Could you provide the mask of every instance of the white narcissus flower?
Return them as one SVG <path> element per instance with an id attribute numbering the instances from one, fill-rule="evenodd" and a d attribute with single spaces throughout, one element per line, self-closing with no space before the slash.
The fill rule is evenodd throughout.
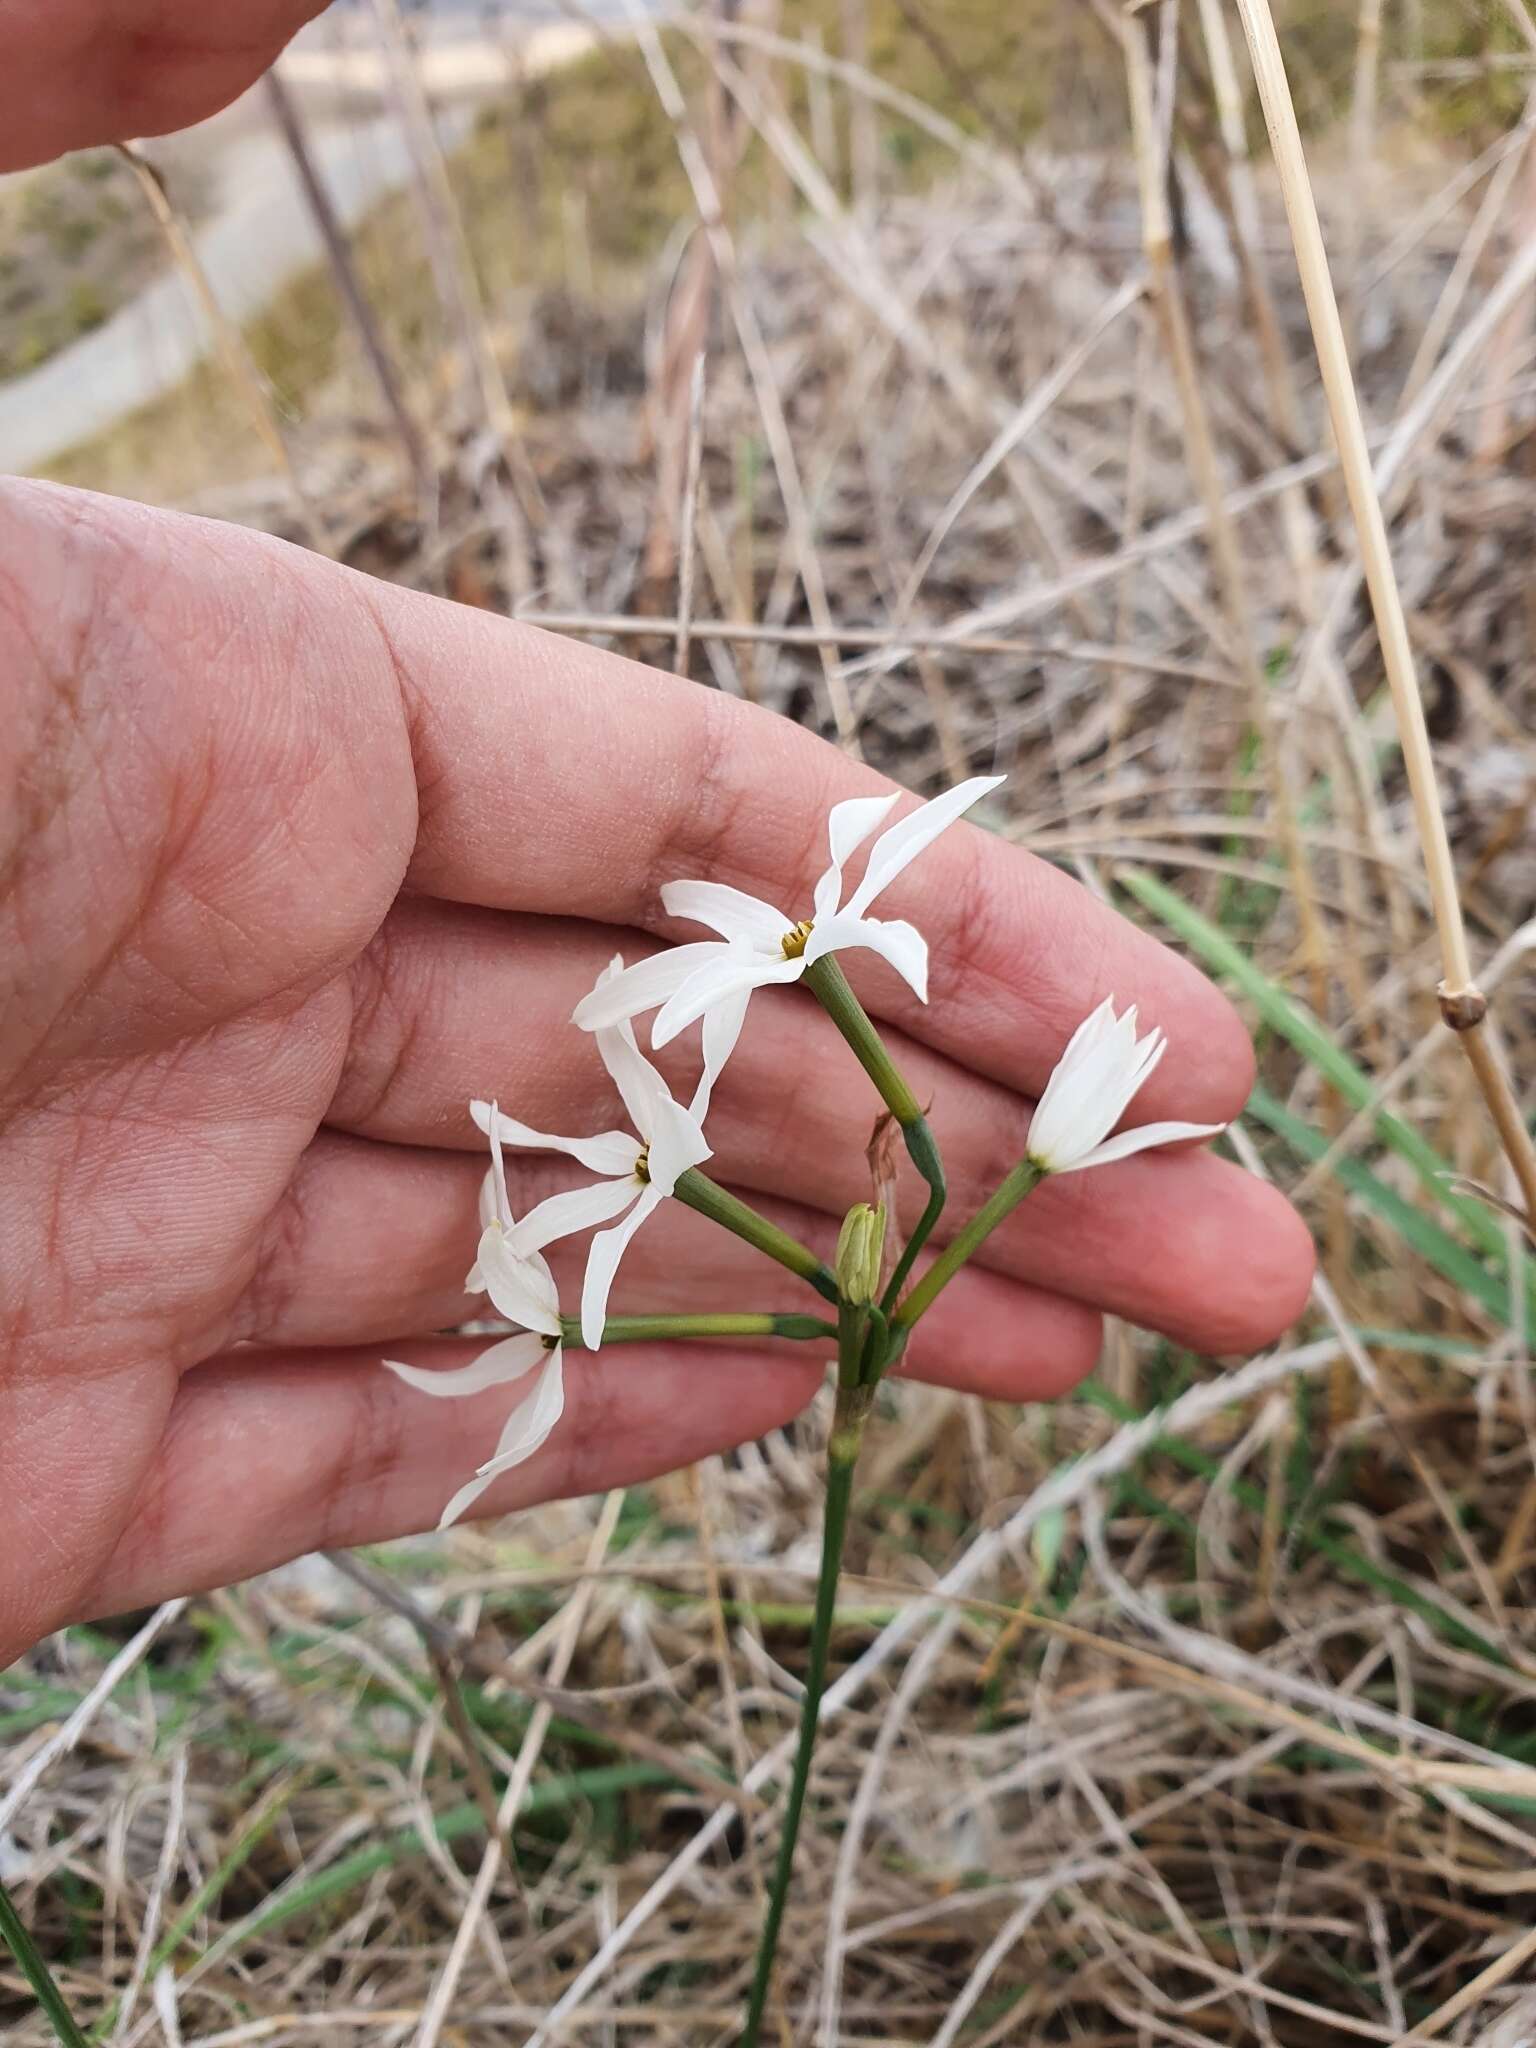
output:
<path id="1" fill-rule="evenodd" d="M 593 1238 L 583 1287 L 581 1317 L 583 1344 L 592 1351 L 600 1347 L 610 1290 L 620 1258 L 637 1229 L 673 1191 L 681 1174 L 712 1156 L 701 1127 L 712 1088 L 737 1039 L 746 1007 L 744 994 L 714 1010 L 704 1034 L 704 1069 L 690 1106 L 676 1103 L 660 1073 L 640 1052 L 627 1020 L 597 1031 L 598 1050 L 639 1135 L 614 1130 L 586 1138 L 567 1138 L 539 1132 L 499 1112 L 493 1103 L 472 1101 L 470 1113 L 494 1142 L 563 1152 L 605 1178 L 595 1184 L 554 1195 L 534 1208 L 508 1231 L 506 1245 L 511 1254 L 525 1258 L 561 1237 L 620 1216 L 622 1220 Z M 623 975 L 622 956 L 615 956 L 596 986 L 601 990 Z M 496 1300 L 491 1269 L 486 1265 L 486 1286 Z"/>
<path id="2" fill-rule="evenodd" d="M 470 1293 L 488 1292 L 497 1311 L 526 1329 L 496 1343 L 465 1367 L 446 1371 L 423 1370 L 392 1359 L 383 1362 L 414 1390 L 435 1397 L 463 1397 L 526 1379 L 537 1368 L 537 1377 L 509 1414 L 494 1454 L 447 1503 L 438 1526 L 444 1529 L 459 1518 L 499 1474 L 527 1460 L 542 1446 L 562 1415 L 564 1403 L 562 1333 L 556 1287 L 547 1264 L 538 1253 L 518 1255 L 509 1244 L 513 1226 L 499 1142 L 492 1136 L 492 1165 L 481 1194 L 481 1234 L 477 1256 L 464 1284 Z"/>
<path id="3" fill-rule="evenodd" d="M 1105 1000 L 1077 1029 L 1049 1078 L 1030 1125 L 1027 1156 L 1044 1174 L 1071 1173 L 1122 1159 L 1152 1147 L 1215 1135 L 1224 1126 L 1176 1122 L 1153 1123 L 1108 1136 L 1162 1057 L 1168 1042 L 1159 1028 L 1138 1040 L 1136 1006 L 1117 1018 L 1112 997 Z"/>
<path id="4" fill-rule="evenodd" d="M 812 917 L 801 921 L 734 887 L 706 881 L 680 881 L 664 886 L 662 900 L 669 914 L 710 926 L 720 939 L 677 946 L 604 981 L 577 1005 L 573 1018 L 584 1028 L 597 1031 L 659 1006 L 651 1041 L 659 1049 L 695 1020 L 744 1002 L 756 988 L 795 981 L 819 958 L 837 951 L 865 947 L 884 957 L 926 1002 L 927 944 L 907 921 L 881 921 L 867 915 L 870 904 L 934 839 L 1005 778 L 976 776 L 926 804 L 881 835 L 870 851 L 863 879 L 842 904 L 843 867 L 898 801 L 899 794 L 842 801 L 829 812 L 830 865 L 815 886 Z"/>

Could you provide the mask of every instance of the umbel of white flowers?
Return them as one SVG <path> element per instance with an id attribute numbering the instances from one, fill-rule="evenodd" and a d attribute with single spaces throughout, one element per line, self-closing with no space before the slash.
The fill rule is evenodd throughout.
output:
<path id="1" fill-rule="evenodd" d="M 617 955 L 575 1011 L 575 1020 L 591 1031 L 638 1135 L 613 1129 L 587 1138 L 549 1136 L 503 1114 L 494 1102 L 473 1101 L 470 1111 L 490 1142 L 491 1163 L 481 1196 L 481 1237 L 465 1288 L 488 1294 L 497 1312 L 524 1328 L 458 1370 L 432 1371 L 386 1360 L 406 1385 L 431 1396 L 465 1396 L 535 1376 L 507 1419 L 495 1452 L 446 1506 L 441 1527 L 459 1518 L 496 1476 L 529 1458 L 544 1444 L 564 1409 L 562 1325 L 553 1277 L 541 1253 L 553 1241 L 603 1222 L 589 1249 L 581 1306 L 582 1342 L 593 1350 L 601 1344 L 612 1282 L 624 1247 L 687 1171 L 712 1156 L 702 1129 L 715 1083 L 736 1043 L 751 993 L 760 986 L 793 981 L 823 954 L 861 945 L 882 954 L 926 1001 L 927 947 L 909 923 L 870 919 L 867 906 L 928 844 L 1003 778 L 974 778 L 914 812 L 874 842 L 862 880 L 843 905 L 843 866 L 898 800 L 895 796 L 840 802 L 828 817 L 831 864 L 815 888 L 812 918 L 800 922 L 738 890 L 703 881 L 669 884 L 662 893 L 668 911 L 712 925 L 721 940 L 681 946 L 627 969 Z M 1158 1146 L 1212 1136 L 1221 1126 L 1162 1121 L 1109 1136 L 1167 1048 L 1160 1029 L 1138 1038 L 1135 1006 L 1118 1017 L 1109 997 L 1078 1027 L 1051 1075 L 1030 1125 L 1027 1160 L 1043 1175 L 1077 1172 Z M 591 1185 L 552 1196 L 518 1221 L 509 1207 L 502 1144 L 561 1151 L 603 1178 Z M 630 1018 L 660 1005 L 652 1040 L 658 1046 L 703 1017 L 702 1075 L 688 1107 L 676 1102 L 658 1071 L 637 1048 Z"/>

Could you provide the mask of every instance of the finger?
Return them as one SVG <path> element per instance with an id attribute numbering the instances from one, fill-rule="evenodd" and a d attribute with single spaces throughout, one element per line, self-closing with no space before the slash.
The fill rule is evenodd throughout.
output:
<path id="1" fill-rule="evenodd" d="M 417 770 L 434 786 L 412 869 L 415 885 L 440 896 L 496 907 L 579 915 L 697 939 L 699 928 L 668 922 L 658 904 L 662 882 L 695 876 L 735 885 L 802 917 L 826 858 L 826 814 L 837 800 L 893 787 L 809 734 L 751 706 L 586 648 L 523 631 L 474 612 L 444 624 L 412 594 L 391 590 L 379 607 L 408 700 L 423 711 Z M 1171 1052 L 1145 1090 L 1144 1115 L 1224 1122 L 1239 1110 L 1253 1082 L 1252 1052 L 1239 1018 L 1205 978 L 1055 869 L 967 822 L 946 833 L 880 898 L 879 915 L 913 920 L 932 946 L 931 1001 L 924 1007 L 889 970 L 854 959 L 849 970 L 878 1013 L 1002 1082 L 1038 1091 L 1074 1027 L 1108 994 L 1137 1004 L 1169 1033 Z"/>
<path id="2" fill-rule="evenodd" d="M 470 1095 L 494 1096 L 536 1128 L 577 1133 L 606 1128 L 623 1112 L 589 1037 L 561 1024 L 608 955 L 612 934 L 557 919 L 510 917 L 419 903 L 399 905 L 368 952 L 357 979 L 351 1045 L 330 1116 L 338 1126 L 399 1143 L 480 1144 L 463 1105 Z M 1274 1339 L 1301 1311 L 1312 1272 L 1312 1243 L 1289 1205 L 1266 1184 L 1207 1154 L 1185 1150 L 1123 1162 L 1043 1188 L 985 1249 L 984 1263 L 1219 1354 L 1254 1349 Z M 803 990 L 763 992 L 715 1094 L 708 1130 L 716 1155 L 709 1172 L 749 1193 L 799 1201 L 838 1216 L 869 1192 L 864 1153 L 879 1103 L 831 1025 Z M 950 1228 L 974 1211 L 1026 1150 L 1028 1100 L 891 1030 L 888 1042 L 921 1099 L 929 1102 L 951 1184 Z M 680 1090 L 691 1085 L 697 1054 L 670 1047 L 660 1063 Z"/>
<path id="3" fill-rule="evenodd" d="M 269 1346 L 387 1345 L 402 1336 L 442 1331 L 486 1310 L 483 1300 L 465 1296 L 463 1281 L 476 1241 L 482 1163 L 463 1154 L 381 1145 L 325 1133 L 308 1149 L 283 1210 L 271 1219 L 235 1319 L 234 1338 Z M 1057 1295 L 976 1269 L 962 1274 L 914 1335 L 904 1368 L 917 1377 L 988 1398 L 1016 1400 L 1055 1398 L 1091 1370 L 1099 1351 L 1098 1315 Z M 613 1311 L 822 1310 L 801 1281 L 679 1203 L 668 1203 L 638 1234 L 626 1256 L 610 1307 Z M 512 1157 L 507 1161 L 515 1208 L 522 1209 L 572 1180 L 556 1161 Z M 579 1302 L 587 1239 L 551 1246 L 549 1258 L 568 1314 Z M 775 1202 L 774 1219 L 829 1256 L 837 1236 L 835 1219 Z"/>
<path id="4" fill-rule="evenodd" d="M 303 22 L 320 12 L 326 0 L 244 0 L 237 9 L 210 9 L 203 0 L 47 0 L 47 4 L 5 11 L 3 42 L 5 91 L 0 98 L 0 169 L 17 169 L 69 150 L 187 126 L 218 111 L 254 81 Z"/>
<path id="5" fill-rule="evenodd" d="M 434 1527 L 447 1499 L 491 1453 L 510 1403 L 505 1389 L 461 1400 L 429 1400 L 398 1382 L 371 1354 L 320 1350 L 306 1355 L 241 1352 L 198 1368 L 181 1384 L 158 1458 L 143 1483 L 138 1514 L 78 1611 L 96 1615 L 230 1582 L 314 1550 L 357 1545 Z M 806 1403 L 822 1378 L 822 1364 L 787 1350 L 636 1345 L 571 1356 L 566 1369 L 566 1412 L 539 1454 L 501 1477 L 476 1506 L 486 1515 L 645 1480 L 781 1426 Z M 460 1341 L 414 1344 L 403 1351 L 407 1362 L 427 1366 L 462 1365 L 484 1346 Z"/>
<path id="6" fill-rule="evenodd" d="M 345 865 L 350 887 L 315 895 L 320 856 L 297 834 L 260 841 L 260 890 L 245 863 L 219 885 L 262 930 L 278 910 L 318 948 L 354 926 L 359 894 L 391 872 L 382 850 L 374 872 L 358 872 L 361 849 L 391 848 L 409 799 L 419 803 L 409 874 L 420 892 L 489 907 L 585 916 L 660 930 L 659 886 L 671 878 L 700 876 L 740 886 L 800 915 L 825 858 L 826 813 L 834 801 L 891 785 L 775 715 L 585 646 L 373 580 L 255 535 L 71 493 L 10 486 L 26 606 L 66 674 L 132 648 L 135 689 L 206 735 L 201 807 L 188 815 L 192 846 L 209 858 L 289 799 L 301 740 L 319 836 Z M 947 832 L 881 899 L 881 915 L 914 920 L 933 946 L 932 1003 L 924 1009 L 877 963 L 867 985 L 877 1009 L 935 1047 L 1013 1087 L 1037 1090 L 1072 1029 L 1105 994 L 1135 1002 L 1168 1032 L 1172 1048 L 1142 1098 L 1145 1116 L 1220 1122 L 1238 1110 L 1251 1082 L 1252 1054 L 1237 1016 L 1202 976 L 1054 869 L 971 824 Z M 219 645 L 224 675 L 249 679 L 238 720 L 205 690 L 208 644 Z M 62 584 L 71 595 L 63 634 L 35 592 Z M 408 728 L 415 789 L 401 792 L 402 738 Z M 270 738 L 276 725 L 299 737 L 279 749 Z M 332 917 L 310 934 L 317 900 Z M 237 739 L 239 776 L 224 773 Z"/>

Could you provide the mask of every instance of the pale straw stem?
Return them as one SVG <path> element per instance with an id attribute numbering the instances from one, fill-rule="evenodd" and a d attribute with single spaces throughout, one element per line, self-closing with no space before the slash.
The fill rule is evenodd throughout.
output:
<path id="1" fill-rule="evenodd" d="M 1367 442 L 1302 143 L 1269 0 L 1237 0 L 1272 144 L 1328 407 L 1359 544 L 1408 779 L 1445 972 L 1439 992 L 1443 1016 L 1462 1042 L 1519 1183 L 1528 1213 L 1536 1216 L 1536 1153 L 1495 1052 L 1477 1039 L 1486 1015 L 1486 1002 L 1474 982 L 1455 873 L 1404 611 L 1390 554 L 1384 517 L 1374 485 Z"/>

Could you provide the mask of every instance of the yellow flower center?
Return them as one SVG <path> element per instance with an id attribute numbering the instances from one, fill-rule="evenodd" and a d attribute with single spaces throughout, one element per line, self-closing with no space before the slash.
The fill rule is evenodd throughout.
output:
<path id="1" fill-rule="evenodd" d="M 635 1177 L 641 1185 L 648 1185 L 650 1180 L 648 1164 L 648 1147 L 643 1147 L 637 1157 L 634 1170 Z"/>
<path id="2" fill-rule="evenodd" d="M 807 941 L 813 929 L 813 920 L 802 920 L 783 936 L 780 944 L 785 959 L 795 959 L 803 956 Z"/>

